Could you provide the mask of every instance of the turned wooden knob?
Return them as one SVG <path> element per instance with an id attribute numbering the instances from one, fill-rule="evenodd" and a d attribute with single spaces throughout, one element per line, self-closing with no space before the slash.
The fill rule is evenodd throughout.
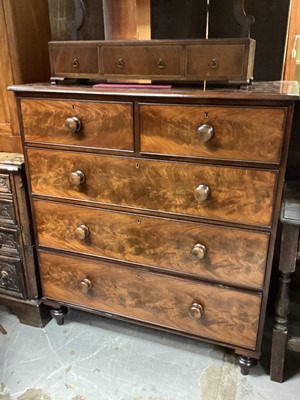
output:
<path id="1" fill-rule="evenodd" d="M 206 201 L 210 196 L 210 190 L 208 186 L 201 184 L 197 186 L 197 187 L 194 191 L 194 196 L 197 202 L 201 203 L 202 202 Z"/>
<path id="2" fill-rule="evenodd" d="M 195 320 L 200 320 L 204 312 L 204 309 L 202 305 L 198 303 L 195 302 L 191 304 L 189 311 L 190 317 Z"/>
<path id="3" fill-rule="evenodd" d="M 207 250 L 205 246 L 201 244 L 197 244 L 193 247 L 192 252 L 193 256 L 200 260 L 204 258 L 207 252 Z"/>
<path id="4" fill-rule="evenodd" d="M 70 183 L 75 186 L 78 186 L 84 183 L 85 181 L 85 176 L 83 172 L 79 170 L 78 170 L 71 172 L 69 179 Z"/>
<path id="5" fill-rule="evenodd" d="M 81 292 L 86 293 L 87 293 L 91 290 L 92 286 L 92 284 L 90 280 L 86 278 L 84 278 L 80 283 L 80 288 Z"/>
<path id="6" fill-rule="evenodd" d="M 82 240 L 86 239 L 89 234 L 89 228 L 85 225 L 79 225 L 75 230 L 75 235 L 77 239 Z"/>
<path id="7" fill-rule="evenodd" d="M 73 133 L 78 132 L 81 128 L 81 121 L 76 117 L 70 117 L 66 119 L 65 123 L 65 127 L 69 132 Z"/>
<path id="8" fill-rule="evenodd" d="M 203 124 L 197 128 L 197 135 L 200 142 L 204 143 L 209 141 L 213 138 L 214 134 L 214 129 L 211 125 L 205 124 Z"/>

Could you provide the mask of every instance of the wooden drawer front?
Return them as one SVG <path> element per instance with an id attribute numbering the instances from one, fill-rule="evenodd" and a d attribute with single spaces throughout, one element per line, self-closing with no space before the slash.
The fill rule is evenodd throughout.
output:
<path id="1" fill-rule="evenodd" d="M 133 129 L 132 104 L 128 103 L 83 102 L 79 101 L 57 100 L 22 99 L 21 103 L 25 140 L 31 142 L 41 142 L 53 144 L 83 147 L 129 150 L 133 150 Z M 79 130 L 73 133 L 68 130 L 65 125 L 66 120 L 75 117 L 80 121 L 80 126 Z"/>
<path id="2" fill-rule="evenodd" d="M 4 174 L 0 173 L 0 193 L 11 193 L 10 181 L 9 176 L 8 174 Z"/>
<path id="3" fill-rule="evenodd" d="M 215 286 L 138 270 L 122 268 L 102 263 L 97 263 L 45 253 L 40 253 L 40 266 L 42 277 L 43 295 L 49 298 L 92 308 L 118 315 L 123 316 L 207 338 L 245 347 L 254 348 L 256 343 L 256 338 L 261 299 L 259 295 Z M 200 303 L 204 311 L 202 317 L 198 320 L 193 320 L 188 313 L 193 303 Z M 81 289 L 91 288 L 86 294 Z"/>
<path id="4" fill-rule="evenodd" d="M 202 157 L 272 163 L 279 163 L 285 122 L 285 109 L 227 107 L 184 106 L 170 105 L 147 105 L 140 104 L 140 123 L 141 151 L 148 153 Z M 210 140 L 206 132 L 213 127 L 213 135 Z"/>
<path id="5" fill-rule="evenodd" d="M 238 80 L 243 78 L 247 67 L 247 60 L 245 59 L 246 53 L 246 48 L 244 44 L 237 44 L 219 45 L 217 44 L 208 46 L 204 45 L 188 45 L 186 48 L 186 75 L 192 77 L 196 77 L 198 76 L 203 77 L 207 76 L 208 80 L 211 77 L 218 77 L 218 79 L 223 79 L 227 80 L 234 79 Z"/>
<path id="6" fill-rule="evenodd" d="M 225 167 L 214 167 L 200 164 L 168 162 L 120 157 L 113 157 L 83 154 L 72 152 L 60 152 L 32 149 L 28 149 L 28 156 L 32 190 L 34 194 L 66 198 L 132 207 L 139 209 L 163 211 L 163 212 L 184 214 L 206 218 L 257 225 L 269 226 L 271 222 L 274 190 L 277 174 L 271 171 L 253 170 L 249 169 Z M 198 202 L 195 197 L 195 191 L 201 185 L 205 185 L 210 188 L 211 194 L 205 202 Z M 81 171 L 85 178 L 84 183 L 74 187 L 69 181 L 72 171 Z"/>
<path id="7" fill-rule="evenodd" d="M 0 202 L 0 226 L 4 226 L 14 224 L 16 223 L 14 210 L 13 201 L 11 200 L 7 200 L 1 199 Z"/>
<path id="8" fill-rule="evenodd" d="M 36 222 L 38 227 L 38 235 L 39 245 L 69 251 L 95 255 L 111 259 L 121 260 L 171 271 L 176 271 L 219 282 L 260 289 L 263 284 L 269 238 L 269 234 L 259 233 L 237 229 L 217 227 L 212 225 L 184 222 L 166 219 L 114 212 L 42 201 L 34 201 Z M 199 257 L 194 255 L 201 244 Z M 205 252 L 203 260 L 201 250 Z"/>
<path id="9" fill-rule="evenodd" d="M 15 230 L 10 229 L 10 230 L 6 229 L 6 230 L 2 228 L 0 231 L 0 254 L 8 254 L 14 256 L 18 256 L 19 252 L 18 234 L 19 233 Z"/>
<path id="10" fill-rule="evenodd" d="M 62 46 L 60 47 L 51 48 L 50 53 L 51 57 L 51 66 L 52 74 L 60 75 L 66 73 L 70 74 L 74 74 L 74 78 L 78 74 L 99 74 L 98 57 L 98 50 L 97 46 L 85 46 L 84 48 L 79 46 Z"/>
<path id="11" fill-rule="evenodd" d="M 121 46 L 106 46 L 102 48 L 102 58 L 104 75 L 130 75 L 135 76 L 139 75 L 143 76 L 160 75 L 166 75 L 177 76 L 181 74 L 181 55 L 182 51 L 180 46 L 129 46 L 123 45 Z"/>
<path id="12" fill-rule="evenodd" d="M 0 256 L 0 289 L 3 289 L 7 291 L 17 292 L 24 295 L 24 286 L 22 272 L 22 264 L 18 258 L 11 258 Z"/>

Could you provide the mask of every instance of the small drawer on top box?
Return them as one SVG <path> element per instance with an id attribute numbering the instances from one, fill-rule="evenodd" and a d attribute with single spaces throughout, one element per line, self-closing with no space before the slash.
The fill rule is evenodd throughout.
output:
<path id="1" fill-rule="evenodd" d="M 118 75 L 147 77 L 163 75 L 178 76 L 182 75 L 182 50 L 181 46 L 172 45 L 168 46 L 153 46 L 123 45 L 121 46 L 103 46 L 101 49 L 103 68 L 103 74 L 108 76 L 111 75 Z"/>
<path id="2" fill-rule="evenodd" d="M 216 159 L 270 163 L 278 164 L 280 159 L 286 114 L 286 108 L 240 107 L 201 106 L 183 105 L 166 105 L 144 104 L 140 103 L 140 120 L 141 152 L 161 154 L 176 156 L 176 155 Z"/>
<path id="3" fill-rule="evenodd" d="M 192 78 L 206 77 L 210 80 L 216 77 L 220 80 L 233 80 L 240 81 L 251 72 L 248 64 L 249 60 L 249 51 L 253 51 L 254 40 L 250 42 L 232 43 L 223 44 L 221 45 L 217 43 L 209 46 L 202 44 L 188 44 L 186 47 L 186 76 Z"/>
<path id="4" fill-rule="evenodd" d="M 131 103 L 105 102 L 92 102 L 65 100 L 22 99 L 21 106 L 23 119 L 24 135 L 25 142 L 42 143 L 46 143 L 52 145 L 61 145 L 78 147 L 133 151 L 133 107 Z"/>
<path id="5" fill-rule="evenodd" d="M 100 73 L 98 59 L 98 46 L 88 46 L 68 45 L 63 46 L 57 45 L 59 46 L 49 48 L 52 66 L 52 74 L 56 74 L 60 75 L 67 74 L 71 77 L 73 73 L 75 79 L 78 75 L 83 73 L 87 74 L 92 78 L 94 73 L 96 76 Z"/>

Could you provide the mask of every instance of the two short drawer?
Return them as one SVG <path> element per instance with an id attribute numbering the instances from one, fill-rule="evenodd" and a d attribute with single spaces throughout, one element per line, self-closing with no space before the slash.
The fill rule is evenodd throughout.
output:
<path id="1" fill-rule="evenodd" d="M 240 107 L 232 107 L 165 104 L 146 104 L 140 103 L 136 117 L 139 123 L 140 149 L 142 153 L 228 160 L 279 164 L 280 159 L 286 112 L 286 108 Z M 25 142 L 70 146 L 77 148 L 134 151 L 134 133 L 133 104 L 129 102 L 108 102 L 60 100 L 23 99 L 21 103 Z"/>
<path id="2" fill-rule="evenodd" d="M 137 321 L 149 323 L 159 327 L 166 328 L 233 345 L 249 348 L 255 348 L 261 301 L 261 296 L 258 294 L 229 289 L 194 281 L 134 269 L 130 269 L 104 263 L 95 263 L 90 261 L 40 252 L 40 268 L 43 278 L 42 283 L 44 295 L 50 299 L 101 311 L 114 315 L 123 316 Z"/>

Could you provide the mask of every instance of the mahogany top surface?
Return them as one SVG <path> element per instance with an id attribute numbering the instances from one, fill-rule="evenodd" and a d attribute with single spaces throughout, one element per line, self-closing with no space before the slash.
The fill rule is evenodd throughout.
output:
<path id="1" fill-rule="evenodd" d="M 32 93 L 82 95 L 123 96 L 133 97 L 132 96 L 159 98 L 198 99 L 230 99 L 253 100 L 299 100 L 299 84 L 295 81 L 271 81 L 269 82 L 255 82 L 250 85 L 232 86 L 227 86 L 214 88 L 210 87 L 204 90 L 202 84 L 187 87 L 174 85 L 172 88 L 154 89 L 142 88 L 121 88 L 116 86 L 115 88 L 110 87 L 106 88 L 93 88 L 93 83 L 83 85 L 67 83 L 63 84 L 39 83 L 31 84 L 15 85 L 8 88 L 14 92 Z"/>

